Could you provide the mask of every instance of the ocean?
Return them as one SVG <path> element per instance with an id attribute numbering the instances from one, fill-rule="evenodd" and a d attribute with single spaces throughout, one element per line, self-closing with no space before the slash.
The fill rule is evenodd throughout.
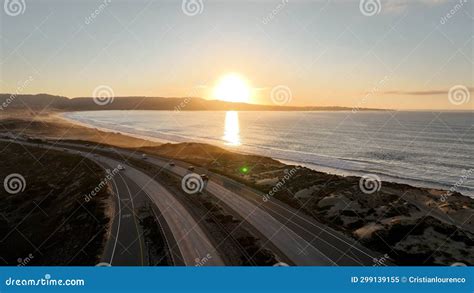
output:
<path id="1" fill-rule="evenodd" d="M 284 162 L 303 165 L 320 171 L 341 175 L 353 175 L 376 174 L 383 180 L 410 184 L 416 186 L 448 189 L 452 188 L 474 198 L 474 112 L 419 112 L 397 111 L 289 112 L 183 111 L 87 111 L 65 113 L 64 117 L 93 127 L 147 138 L 164 142 L 201 142 L 217 145 L 234 151 L 268 156 Z"/>

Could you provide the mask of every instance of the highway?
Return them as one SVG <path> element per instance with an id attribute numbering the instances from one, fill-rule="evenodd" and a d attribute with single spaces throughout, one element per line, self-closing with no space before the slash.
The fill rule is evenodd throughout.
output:
<path id="1" fill-rule="evenodd" d="M 143 240 L 143 233 L 137 222 L 135 203 L 148 197 L 155 206 L 166 223 L 166 230 L 173 236 L 166 239 L 173 256 L 180 259 L 174 264 L 182 264 L 188 266 L 196 266 L 196 260 L 207 256 L 205 263 L 201 261 L 200 265 L 207 266 L 221 266 L 225 265 L 217 250 L 199 224 L 174 196 L 160 184 L 144 173 L 120 161 L 90 152 L 83 151 L 84 146 L 80 146 L 82 150 L 77 150 L 77 144 L 73 149 L 71 144 L 51 145 L 26 142 L 7 139 L 0 139 L 7 142 L 18 143 L 35 147 L 40 147 L 50 150 L 72 152 L 94 161 L 104 168 L 112 170 L 120 165 L 125 168 L 112 178 L 113 190 L 116 196 L 116 211 L 113 222 L 111 234 L 106 245 L 105 252 L 101 259 L 103 264 L 118 265 L 148 265 Z"/>
<path id="2" fill-rule="evenodd" d="M 256 229 L 269 241 L 279 249 L 292 262 L 296 265 L 372 265 L 375 254 L 360 246 L 353 240 L 337 232 L 275 199 L 270 200 L 266 203 L 262 201 L 262 197 L 256 193 L 230 179 L 212 174 L 206 188 L 207 192 L 215 196 L 231 208 Z M 189 172 L 186 168 L 177 164 L 173 168 L 165 161 L 149 156 L 148 161 L 166 169 L 182 177 Z"/>
<path id="3" fill-rule="evenodd" d="M 109 166 L 116 166 L 121 165 L 126 169 L 121 171 L 119 176 L 127 177 L 137 185 L 149 197 L 159 210 L 173 236 L 181 254 L 184 264 L 188 266 L 192 266 L 196 264 L 196 259 L 204 257 L 209 254 L 212 256 L 204 265 L 225 265 L 218 252 L 199 225 L 191 215 L 172 194 L 161 185 L 144 173 L 128 165 L 113 159 L 102 156 L 91 156 L 81 152 L 81 154 L 105 164 Z"/>
<path id="4" fill-rule="evenodd" d="M 373 265 L 376 258 L 381 256 L 363 247 L 354 240 L 317 221 L 313 218 L 275 199 L 264 202 L 260 193 L 223 176 L 203 171 L 202 173 L 210 174 L 210 179 L 206 187 L 206 191 L 220 200 L 251 225 L 272 244 L 282 252 L 290 262 L 296 265 L 340 265 L 344 266 L 355 265 Z M 177 161 L 175 166 L 169 166 L 169 160 L 148 155 L 147 162 L 169 171 L 180 177 L 182 177 L 190 172 L 186 169 L 187 164 Z M 127 150 L 113 149 L 115 153 L 141 160 L 141 154 Z M 101 150 L 110 151 L 107 147 Z"/>
<path id="5" fill-rule="evenodd" d="M 274 198 L 264 202 L 261 194 L 244 185 L 219 175 L 215 174 L 213 180 L 225 182 L 226 187 L 233 190 L 238 190 L 238 194 L 264 210 L 294 231 L 312 245 L 316 247 L 335 263 L 340 266 L 374 265 L 374 259 L 381 256 L 363 247 L 354 240 L 317 221 L 308 215 L 293 208 Z M 305 255 L 307 247 L 299 246 L 299 253 Z"/>
<path id="6" fill-rule="evenodd" d="M 143 232 L 138 222 L 135 205 L 139 201 L 144 201 L 147 195 L 131 180 L 118 172 L 111 181 L 115 198 L 116 210 L 112 224 L 111 234 L 107 242 L 104 254 L 101 259 L 101 263 L 106 263 L 115 266 L 139 266 L 148 265 L 145 246 L 143 238 Z M 100 161 L 100 165 L 107 169 L 113 170 L 118 165 Z M 99 161 L 97 158 L 95 161 Z"/>

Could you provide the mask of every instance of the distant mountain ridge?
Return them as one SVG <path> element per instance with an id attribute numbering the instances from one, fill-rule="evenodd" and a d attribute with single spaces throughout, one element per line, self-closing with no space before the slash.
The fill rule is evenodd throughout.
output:
<path id="1" fill-rule="evenodd" d="M 355 108 L 343 107 L 313 107 L 307 106 L 303 107 L 287 106 L 247 104 L 248 103 L 234 103 L 216 100 L 206 100 L 202 98 L 194 97 L 179 98 L 173 97 L 169 98 L 159 97 L 117 97 L 96 101 L 92 98 L 88 97 L 79 97 L 70 99 L 63 96 L 57 96 L 46 94 L 26 95 L 4 94 L 0 94 L 0 110 L 16 110 L 20 109 L 62 111 L 83 111 L 106 110 L 165 110 L 188 111 L 224 111 L 228 110 L 249 111 L 321 111 L 328 110 L 337 111 L 352 110 Z M 377 110 L 385 110 L 381 109 L 357 108 L 358 111 Z"/>

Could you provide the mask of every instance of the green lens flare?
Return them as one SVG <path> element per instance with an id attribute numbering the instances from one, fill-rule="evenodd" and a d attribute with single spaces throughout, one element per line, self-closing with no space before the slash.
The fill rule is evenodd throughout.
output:
<path id="1" fill-rule="evenodd" d="M 247 174 L 249 172 L 249 168 L 245 166 L 240 168 L 240 172 L 243 174 Z"/>

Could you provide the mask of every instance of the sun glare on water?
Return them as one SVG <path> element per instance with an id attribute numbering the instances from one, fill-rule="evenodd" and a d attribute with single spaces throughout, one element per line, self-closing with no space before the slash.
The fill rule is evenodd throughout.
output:
<path id="1" fill-rule="evenodd" d="M 224 131 L 224 136 L 223 138 L 226 144 L 232 146 L 238 146 L 241 144 L 240 139 L 240 132 L 239 119 L 238 112 L 234 111 L 227 111 L 226 114 L 225 118 Z"/>
<path id="2" fill-rule="evenodd" d="M 245 103 L 249 102 L 251 92 L 250 88 L 247 83 L 242 77 L 237 74 L 232 73 L 224 76 L 220 79 L 214 89 L 214 98 L 224 101 L 231 102 L 241 102 Z"/>

